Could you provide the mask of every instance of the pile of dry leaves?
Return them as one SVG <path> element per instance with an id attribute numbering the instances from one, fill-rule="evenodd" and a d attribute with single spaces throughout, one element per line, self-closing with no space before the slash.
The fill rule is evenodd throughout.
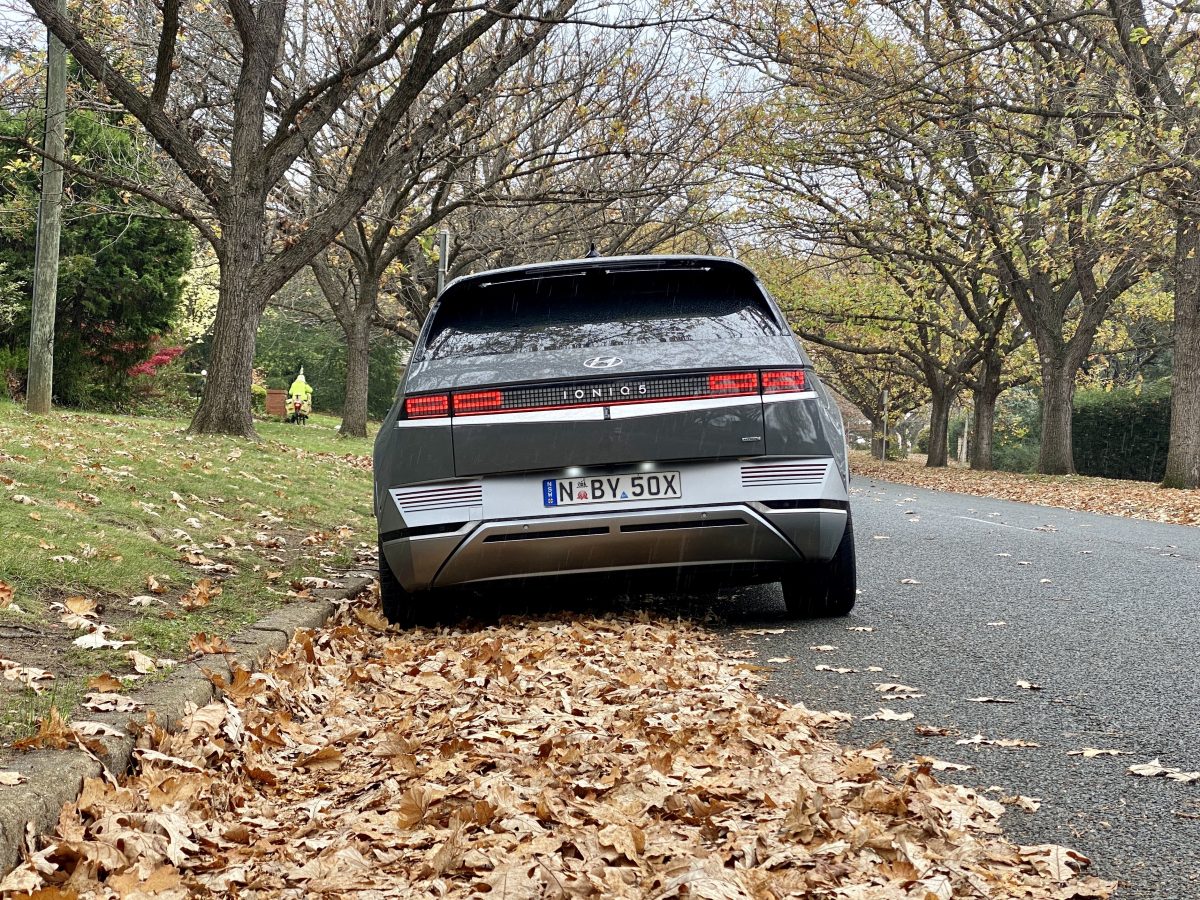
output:
<path id="1" fill-rule="evenodd" d="M 851 471 L 860 478 L 875 478 L 937 490 L 1025 502 L 1041 505 L 1187 525 L 1200 525 L 1200 490 L 1181 490 L 1165 489 L 1153 483 L 1079 476 L 1044 476 L 995 471 L 976 471 L 960 467 L 928 468 L 911 461 L 882 463 L 864 453 L 852 453 Z"/>
<path id="2" fill-rule="evenodd" d="M 1000 804 L 963 787 L 939 784 L 926 765 L 888 766 L 888 751 L 841 748 L 825 733 L 843 719 L 764 699 L 755 692 L 757 673 L 721 658 L 718 639 L 691 625 L 645 619 L 542 620 L 475 631 L 388 633 L 373 606 L 344 609 L 328 628 L 302 636 L 262 674 L 238 673 L 220 700 L 195 711 L 173 735 L 152 726 L 140 738 L 139 771 L 119 786 L 91 779 L 76 807 L 64 809 L 56 837 L 42 842 L 0 886 L 23 897 L 319 896 L 352 894 L 364 898 L 435 896 L 717 898 L 1107 898 L 1114 884 L 1076 873 L 1087 860 L 1059 846 L 1015 847 L 999 835 Z"/>

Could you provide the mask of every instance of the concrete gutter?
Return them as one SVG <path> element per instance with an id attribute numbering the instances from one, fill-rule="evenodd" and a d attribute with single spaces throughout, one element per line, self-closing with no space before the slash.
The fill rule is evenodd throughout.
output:
<path id="1" fill-rule="evenodd" d="M 256 671 L 270 654 L 284 650 L 298 630 L 321 628 L 334 612 L 335 604 L 359 594 L 372 584 L 369 578 L 347 577 L 344 587 L 317 601 L 295 603 L 278 610 L 228 640 L 234 653 L 208 655 L 183 663 L 171 676 L 132 695 L 144 706 L 135 713 L 81 712 L 79 717 L 106 723 L 127 733 L 123 736 L 106 738 L 99 761 L 79 749 L 45 750 L 14 754 L 6 767 L 24 775 L 27 782 L 14 786 L 0 786 L 0 879 L 21 861 L 21 850 L 27 831 L 45 835 L 55 828 L 63 805 L 76 802 L 85 778 L 99 776 L 104 769 L 116 776 L 129 772 L 136 739 L 128 734 L 129 726 L 145 724 L 148 712 L 153 709 L 158 725 L 174 730 L 190 703 L 200 707 L 211 701 L 217 692 L 205 671 L 217 674 L 229 681 L 233 667 Z"/>

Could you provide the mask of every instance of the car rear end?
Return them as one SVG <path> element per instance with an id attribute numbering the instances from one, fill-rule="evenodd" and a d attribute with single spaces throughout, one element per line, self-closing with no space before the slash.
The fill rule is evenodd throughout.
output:
<path id="1" fill-rule="evenodd" d="M 835 557 L 848 525 L 846 459 L 840 416 L 778 310 L 750 271 L 733 260 L 691 257 L 631 257 L 584 260 L 484 273 L 451 283 L 431 312 L 415 348 L 403 388 L 377 439 L 374 465 L 382 563 L 394 586 L 392 608 L 432 602 L 421 593 L 432 589 L 540 576 L 639 570 L 696 570 L 739 577 L 770 577 Z"/>

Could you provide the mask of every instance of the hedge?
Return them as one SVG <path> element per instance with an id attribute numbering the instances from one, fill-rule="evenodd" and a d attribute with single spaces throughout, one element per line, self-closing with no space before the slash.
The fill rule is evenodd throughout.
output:
<path id="1" fill-rule="evenodd" d="M 1120 388 L 1109 391 L 1092 388 L 1077 391 L 1074 404 L 1073 427 L 1073 450 L 1077 472 L 1086 475 L 1156 482 L 1163 478 L 1169 439 L 1170 413 L 1170 381 L 1164 379 L 1144 386 L 1141 391 L 1131 388 Z"/>

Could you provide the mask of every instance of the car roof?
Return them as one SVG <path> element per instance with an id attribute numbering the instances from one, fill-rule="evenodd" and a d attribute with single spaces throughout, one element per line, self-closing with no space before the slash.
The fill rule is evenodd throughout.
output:
<path id="1" fill-rule="evenodd" d="M 447 285 L 444 292 L 453 288 L 457 290 L 470 285 L 485 286 L 492 283 L 513 281 L 578 272 L 599 270 L 624 271 L 644 269 L 653 270 L 726 268 L 739 270 L 757 279 L 753 271 L 743 263 L 733 258 L 707 255 L 682 255 L 640 255 L 597 257 L 552 261 L 488 270 L 456 278 Z"/>

